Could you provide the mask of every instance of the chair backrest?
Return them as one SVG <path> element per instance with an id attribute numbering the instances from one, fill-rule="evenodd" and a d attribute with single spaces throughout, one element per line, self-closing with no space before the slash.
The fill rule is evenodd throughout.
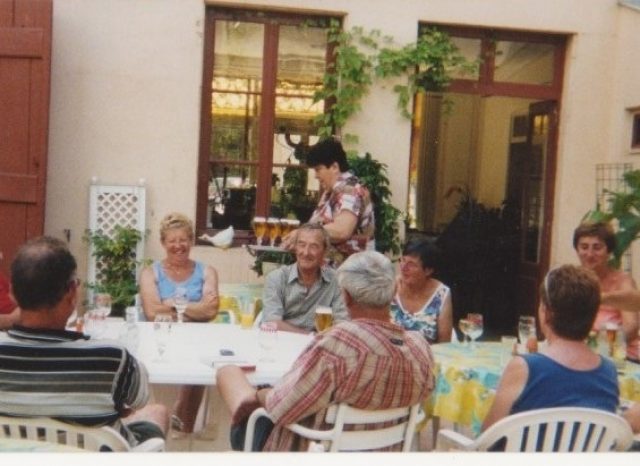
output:
<path id="1" fill-rule="evenodd" d="M 504 442 L 504 451 L 515 452 L 582 452 L 623 451 L 628 449 L 633 440 L 633 434 L 627 422 L 619 416 L 605 411 L 587 408 L 566 407 L 568 408 L 550 408 L 524 412 L 506 417 L 493 425 L 476 439 L 475 450 L 486 451 L 492 448 L 499 441 Z"/>
<path id="2" fill-rule="evenodd" d="M 363 410 L 354 408 L 344 403 L 331 406 L 327 411 L 324 421 L 333 427 L 327 430 L 312 429 L 298 424 L 289 424 L 286 428 L 307 439 L 321 442 L 326 451 L 334 452 L 343 451 L 365 451 L 378 450 L 399 444 L 402 446 L 402 451 L 410 451 L 412 444 L 416 425 L 419 420 L 420 403 L 408 407 L 379 410 Z M 253 428 L 256 418 L 260 416 L 269 416 L 262 407 L 251 415 L 247 428 L 247 435 L 245 439 L 245 451 L 249 451 L 252 444 Z M 345 430 L 345 426 L 352 428 L 357 430 Z"/>
<path id="3" fill-rule="evenodd" d="M 107 451 L 122 452 L 131 450 L 129 443 L 115 430 L 110 427 L 90 427 L 76 426 L 64 423 L 48 418 L 20 418 L 0 416 L 0 438 L 37 441 L 45 443 L 68 446 L 90 451 Z"/>

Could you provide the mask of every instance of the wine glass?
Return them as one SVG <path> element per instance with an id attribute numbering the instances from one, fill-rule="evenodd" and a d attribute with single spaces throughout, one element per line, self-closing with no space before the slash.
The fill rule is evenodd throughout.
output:
<path id="1" fill-rule="evenodd" d="M 535 317 L 531 316 L 520 316 L 518 326 L 518 334 L 520 342 L 525 352 L 527 347 L 527 343 L 530 338 L 536 338 L 536 328 Z"/>
<path id="2" fill-rule="evenodd" d="M 184 314 L 189 301 L 187 295 L 187 289 L 183 287 L 177 287 L 174 293 L 173 297 L 174 305 L 176 309 L 177 317 L 178 322 L 182 323 L 184 320 Z"/>
<path id="3" fill-rule="evenodd" d="M 470 313 L 466 315 L 469 322 L 468 335 L 471 341 L 470 348 L 475 349 L 475 340 L 481 336 L 483 332 L 483 316 L 478 313 Z"/>
<path id="4" fill-rule="evenodd" d="M 153 328 L 155 340 L 159 355 L 158 361 L 160 362 L 164 361 L 164 357 L 170 338 L 173 319 L 171 315 L 167 314 L 157 314 L 154 319 Z"/>
<path id="5" fill-rule="evenodd" d="M 94 297 L 94 310 L 104 318 L 105 318 L 111 313 L 112 301 L 111 295 L 107 293 L 96 293 Z"/>
<path id="6" fill-rule="evenodd" d="M 465 344 L 465 346 L 468 346 L 468 341 L 469 336 L 470 324 L 469 320 L 465 318 L 461 318 L 459 321 L 459 326 L 460 330 L 463 334 L 463 344 Z"/>
<path id="7" fill-rule="evenodd" d="M 276 322 L 262 322 L 259 327 L 258 342 L 260 347 L 264 350 L 260 359 L 261 362 L 274 362 L 274 360 L 270 353 L 277 343 L 277 326 Z"/>

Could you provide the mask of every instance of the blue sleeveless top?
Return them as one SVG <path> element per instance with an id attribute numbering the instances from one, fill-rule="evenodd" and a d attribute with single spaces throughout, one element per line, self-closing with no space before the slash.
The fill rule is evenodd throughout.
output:
<path id="1" fill-rule="evenodd" d="M 616 368 L 613 362 L 600 356 L 601 364 L 593 370 L 582 371 L 570 369 L 539 353 L 521 355 L 525 361 L 529 370 L 528 380 L 522 392 L 511 408 L 510 414 L 537 409 L 557 407 L 581 407 L 598 409 L 610 412 L 616 412 L 619 397 L 619 393 Z"/>
<path id="2" fill-rule="evenodd" d="M 202 292 L 204 281 L 204 264 L 196 261 L 194 271 L 188 279 L 182 282 L 174 282 L 166 275 L 160 261 L 154 261 L 153 267 L 159 294 L 161 300 L 167 299 L 173 297 L 177 288 L 182 287 L 187 289 L 187 296 L 190 302 L 199 302 L 202 298 Z"/>

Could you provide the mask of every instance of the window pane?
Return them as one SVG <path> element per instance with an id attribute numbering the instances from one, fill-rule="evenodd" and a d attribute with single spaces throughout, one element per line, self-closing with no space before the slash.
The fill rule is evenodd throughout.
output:
<path id="1" fill-rule="evenodd" d="M 327 43 L 326 30 L 317 28 L 289 26 L 281 26 L 279 40 L 276 98 L 275 106 L 276 118 L 274 132 L 274 165 L 272 178 L 271 207 L 271 215 L 277 217 L 292 216 L 305 223 L 317 203 L 318 185 L 312 172 L 304 166 L 304 153 L 296 149 L 296 145 L 311 145 L 317 142 L 316 130 L 313 120 L 316 115 L 323 113 L 324 102 L 313 103 L 313 95 L 322 85 L 325 66 Z M 289 136 L 288 141 L 285 134 Z"/>
<path id="2" fill-rule="evenodd" d="M 298 158 L 299 153 L 287 143 L 283 134 L 277 134 L 274 143 L 274 164 L 272 180 L 271 215 L 277 217 L 294 217 L 303 223 L 308 220 L 317 203 L 319 192 L 319 184 L 315 177 L 314 171 L 305 167 Z M 301 142 L 306 145 L 314 145 L 318 139 L 316 135 L 306 139 L 296 133 L 289 138 L 292 143 L 297 144 Z"/>
<path id="3" fill-rule="evenodd" d="M 548 44 L 529 43 L 525 42 L 497 41 L 496 46 L 494 80 L 500 82 L 523 83 L 541 85 L 551 85 L 553 78 L 554 52 L 555 46 Z"/>
<path id="4" fill-rule="evenodd" d="M 257 166 L 248 165 L 231 165 L 215 164 L 212 169 L 212 175 L 209 187 L 209 215 L 207 221 L 208 227 L 222 229 L 232 225 L 237 229 L 250 230 L 250 220 L 254 217 L 255 207 Z"/>
<path id="5" fill-rule="evenodd" d="M 215 24 L 215 41 L 214 68 L 213 72 L 214 78 L 221 76 L 227 78 L 241 78 L 241 81 L 250 80 L 256 83 L 256 91 L 260 90 L 262 74 L 264 26 L 260 24 L 234 21 L 225 21 L 217 20 Z"/>
<path id="6" fill-rule="evenodd" d="M 451 40 L 459 50 L 459 53 L 464 56 L 468 62 L 475 62 L 480 60 L 481 48 L 481 39 L 475 39 L 459 37 L 453 37 L 452 35 Z M 452 70 L 451 75 L 452 79 L 468 79 L 479 80 L 479 67 L 472 73 L 463 73 L 457 70 Z"/>

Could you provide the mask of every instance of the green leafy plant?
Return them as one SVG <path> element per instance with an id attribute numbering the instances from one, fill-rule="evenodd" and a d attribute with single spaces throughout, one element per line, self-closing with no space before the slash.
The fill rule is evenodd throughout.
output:
<path id="1" fill-rule="evenodd" d="M 631 245 L 640 235 L 640 170 L 633 170 L 622 174 L 626 186 L 623 190 L 618 192 L 609 190 L 604 191 L 608 196 L 608 206 L 597 205 L 595 209 L 590 211 L 583 217 L 583 221 L 600 222 L 610 222 L 616 230 L 616 246 L 612 254 L 611 265 L 618 268 L 622 257 Z"/>
<path id="2" fill-rule="evenodd" d="M 391 204 L 391 192 L 389 188 L 389 182 L 386 165 L 372 158 L 371 153 L 366 153 L 364 157 L 349 156 L 348 161 L 352 171 L 368 189 L 374 206 L 376 250 L 383 253 L 389 252 L 396 256 L 400 251 L 399 227 L 398 223 L 402 212 Z"/>
<path id="3" fill-rule="evenodd" d="M 333 21 L 330 25 L 328 35 L 330 42 L 334 44 L 335 61 L 328 66 L 323 79 L 323 85 L 314 96 L 314 101 L 325 101 L 330 104 L 327 112 L 316 117 L 315 123 L 318 127 L 318 134 L 321 138 L 329 136 L 344 126 L 348 119 L 361 109 L 361 101 L 376 80 L 388 80 L 405 77 L 405 84 L 395 84 L 393 89 L 398 95 L 398 108 L 405 117 L 411 117 L 409 106 L 412 96 L 417 92 L 433 91 L 438 92 L 445 90 L 449 84 L 452 72 L 471 73 L 477 69 L 479 62 L 470 62 L 462 55 L 446 33 L 433 29 L 427 29 L 416 41 L 399 47 L 390 36 L 383 35 L 379 30 L 366 31 L 360 27 L 355 27 L 348 31 L 343 31 L 339 22 Z M 357 137 L 346 133 L 343 138 L 345 143 L 357 143 Z"/>
<path id="4" fill-rule="evenodd" d="M 87 284 L 88 288 L 100 293 L 107 293 L 111 295 L 113 307 L 112 313 L 116 315 L 124 311 L 125 307 L 134 304 L 134 299 L 138 289 L 136 279 L 136 268 L 145 262 L 136 260 L 135 253 L 137 244 L 146 236 L 137 229 L 116 225 L 112 236 L 99 231 L 86 230 L 83 239 L 92 246 L 92 256 L 96 258 L 97 271 L 96 282 Z"/>
<path id="5" fill-rule="evenodd" d="M 252 267 L 251 266 L 251 270 L 255 271 L 258 276 L 262 276 L 264 272 L 263 271 L 263 264 L 266 262 L 270 262 L 279 264 L 283 265 L 287 265 L 291 264 L 295 262 L 295 258 L 293 254 L 289 252 L 264 251 L 266 252 L 256 252 L 256 258 Z"/>

